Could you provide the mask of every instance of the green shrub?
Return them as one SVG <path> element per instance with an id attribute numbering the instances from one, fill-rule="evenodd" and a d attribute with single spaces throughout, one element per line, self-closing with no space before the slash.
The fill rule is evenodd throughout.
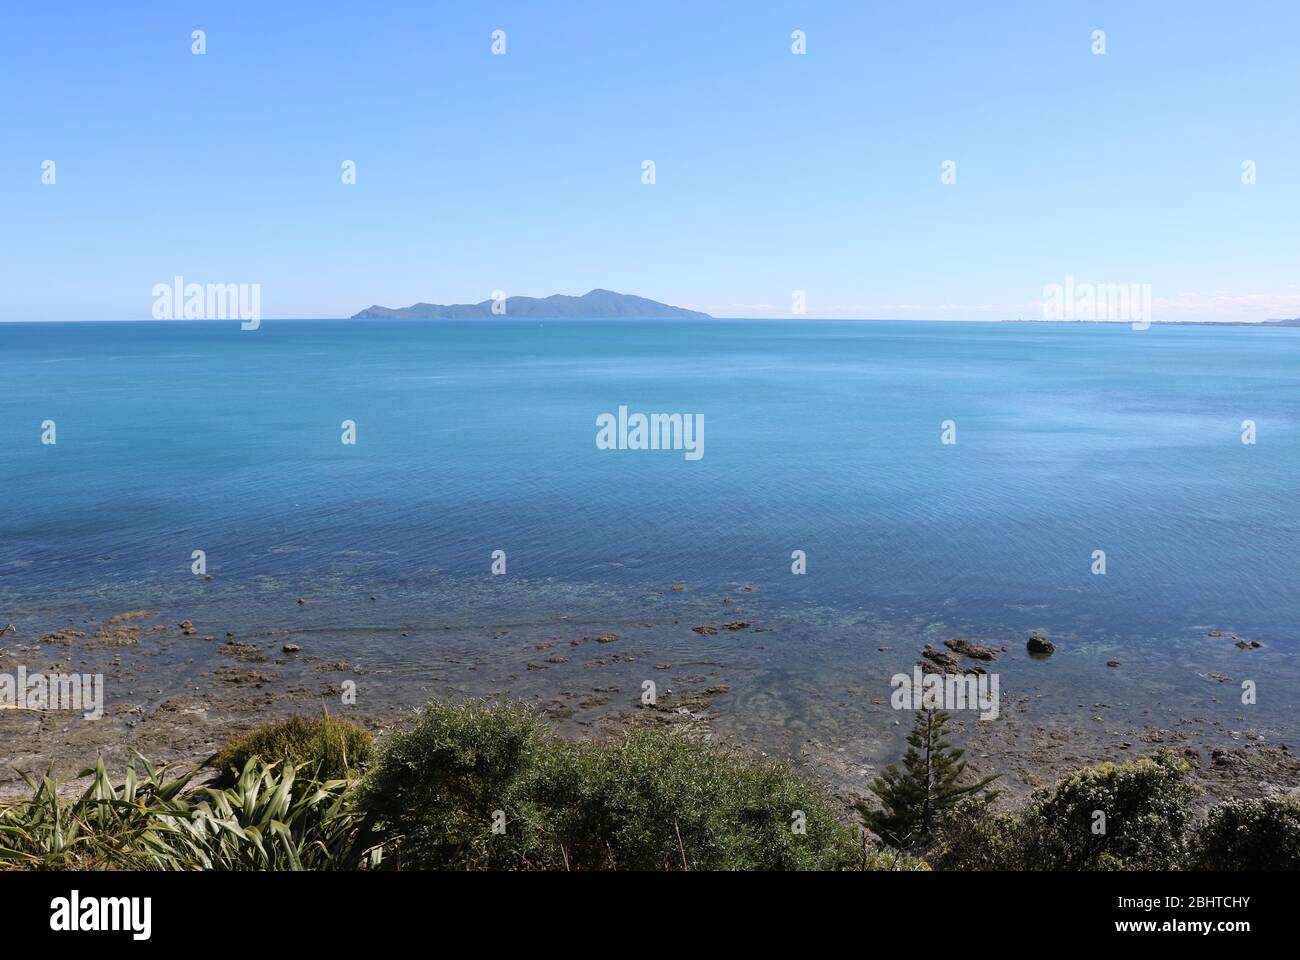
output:
<path id="1" fill-rule="evenodd" d="M 1035 791 L 1025 811 L 1030 856 L 1041 861 L 1038 869 L 1079 870 L 1175 870 L 1184 862 L 1192 791 L 1185 781 L 1188 764 L 1172 752 L 1162 751 L 1151 757 L 1123 764 L 1106 763 L 1081 770 L 1059 781 L 1051 791 Z M 1098 832 L 1098 810 L 1104 815 L 1104 832 Z"/>
<path id="2" fill-rule="evenodd" d="M 383 742 L 377 760 L 360 787 L 358 801 L 374 842 L 386 842 L 397 851 L 395 864 L 420 868 L 490 868 L 514 865 L 527 856 L 536 839 L 533 833 L 534 814 L 525 797 L 545 744 L 540 725 L 532 715 L 515 706 L 448 706 L 431 702 L 411 726 L 392 732 Z M 504 838 L 491 832 L 493 812 L 507 810 L 510 822 Z"/>
<path id="3" fill-rule="evenodd" d="M 1247 800 L 1232 799 L 1216 805 L 1192 837 L 1190 860 L 1193 869 L 1216 870 L 1300 870 L 1300 800 L 1288 796 Z"/>
<path id="4" fill-rule="evenodd" d="M 913 868 L 917 861 L 866 849 L 850 828 L 836 818 L 818 790 L 782 766 L 747 763 L 691 741 L 662 732 L 637 732 L 610 743 L 571 743 L 549 736 L 534 715 L 517 706 L 433 703 L 409 728 L 390 734 L 360 789 L 358 802 L 373 839 L 389 839 L 388 862 L 421 869 L 778 869 Z M 504 815 L 504 832 L 493 832 L 494 816 Z"/>
<path id="5" fill-rule="evenodd" d="M 1018 814 L 989 812 L 988 805 L 978 798 L 967 798 L 956 804 L 941 823 L 936 839 L 927 852 L 927 860 L 938 870 L 1026 870 L 1038 868 L 1033 861 L 1033 840 L 1024 817 Z"/>
<path id="6" fill-rule="evenodd" d="M 373 739 L 367 731 L 349 722 L 332 718 L 323 713 L 319 718 L 295 716 L 263 725 L 228 742 L 210 763 L 219 771 L 217 785 L 227 787 L 234 785 L 250 759 L 257 756 L 268 763 L 285 762 L 300 767 L 320 781 L 358 777 L 373 755 Z"/>
<path id="7" fill-rule="evenodd" d="M 817 790 L 781 765 L 746 763 L 691 741 L 661 732 L 641 731 L 609 744 L 553 744 L 536 782 L 535 796 L 553 815 L 555 834 L 562 844 L 561 859 L 586 869 L 843 869 L 859 865 L 862 849 L 850 830 L 835 817 Z"/>
<path id="8" fill-rule="evenodd" d="M 1185 860 L 1191 790 L 1184 779 L 1188 764 L 1165 750 L 1152 757 L 1123 764 L 1106 763 L 1081 770 L 1058 781 L 1053 789 L 1035 791 L 1022 811 L 1013 815 L 988 816 L 971 806 L 946 826 L 942 846 L 931 855 L 933 864 L 944 869 L 1079 870 L 1177 870 Z"/>

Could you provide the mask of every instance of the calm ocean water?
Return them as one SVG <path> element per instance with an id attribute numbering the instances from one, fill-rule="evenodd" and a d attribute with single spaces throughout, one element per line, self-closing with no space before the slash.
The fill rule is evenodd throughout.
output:
<path id="1" fill-rule="evenodd" d="M 0 536 L 0 617 L 60 618 L 150 605 L 220 612 L 231 623 L 281 617 L 285 597 L 310 594 L 315 622 L 450 625 L 657 616 L 670 583 L 687 582 L 693 595 L 754 586 L 752 611 L 787 626 L 781 683 L 798 684 L 801 665 L 851 675 L 868 645 L 901 632 L 936 641 L 958 632 L 1020 645 L 1028 628 L 1067 637 L 1067 651 L 1133 650 L 1150 671 L 1213 668 L 1200 658 L 1207 629 L 1225 629 L 1266 644 L 1259 662 L 1280 677 L 1274 700 L 1292 711 L 1300 601 L 1300 330 L 1075 325 L 858 322 L 466 322 L 282 321 L 245 333 L 234 323 L 0 324 L 0 438 L 4 467 Z M 623 404 L 635 411 L 704 414 L 705 457 L 692 463 L 679 452 L 597 450 L 595 418 Z M 206 550 L 210 583 L 190 574 L 192 550 Z M 508 576 L 489 576 L 490 551 L 507 551 Z M 807 575 L 790 574 L 793 549 L 807 551 Z M 57 421 L 57 445 L 40 444 L 43 420 Z M 340 443 L 342 420 L 357 422 L 356 446 Z M 958 443 L 940 444 L 942 421 L 955 420 Z M 1092 552 L 1106 551 L 1107 575 L 1091 575 Z M 1257 422 L 1258 443 L 1240 442 L 1245 419 Z M 381 612 L 361 605 L 376 594 L 388 602 Z M 388 658 L 418 657 L 395 646 Z"/>

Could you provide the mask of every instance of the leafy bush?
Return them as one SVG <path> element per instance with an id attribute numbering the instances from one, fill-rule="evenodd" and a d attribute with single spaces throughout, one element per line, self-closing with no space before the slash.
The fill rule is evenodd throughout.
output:
<path id="1" fill-rule="evenodd" d="M 1042 860 L 1040 868 L 1068 870 L 1093 869 L 1161 870 L 1177 868 L 1185 858 L 1185 835 L 1190 822 L 1191 790 L 1184 778 L 1189 765 L 1170 751 L 1162 751 L 1151 757 L 1124 764 L 1106 763 L 1079 771 L 1059 781 L 1053 790 L 1034 793 L 1024 814 L 1032 840 L 1031 853 Z M 1097 811 L 1105 815 L 1104 832 L 1097 832 Z"/>
<path id="2" fill-rule="evenodd" d="M 228 787 L 234 785 L 251 758 L 258 757 L 269 763 L 284 762 L 306 769 L 317 779 L 327 780 L 357 777 L 373 755 L 373 739 L 367 731 L 349 722 L 332 718 L 323 713 L 319 718 L 295 716 L 263 725 L 228 742 L 210 763 L 219 771 L 217 781 L 219 786 Z"/>
<path id="3" fill-rule="evenodd" d="M 1249 800 L 1232 799 L 1216 805 L 1192 837 L 1190 860 L 1193 869 L 1216 870 L 1300 870 L 1300 800 L 1290 797 L 1269 797 Z"/>
<path id="4" fill-rule="evenodd" d="M 460 865 L 483 868 L 502 867 L 519 863 L 535 840 L 530 826 L 535 818 L 524 797 L 544 746 L 540 726 L 532 715 L 515 706 L 459 708 L 430 703 L 411 727 L 392 732 L 385 740 L 373 769 L 360 786 L 358 802 L 374 842 L 388 841 L 399 851 L 397 865 L 430 868 Z M 491 819 L 496 809 L 507 810 L 513 823 L 502 843 L 494 843 Z"/>
<path id="5" fill-rule="evenodd" d="M 944 819 L 932 844 L 926 853 L 926 859 L 938 870 L 1019 870 L 1042 869 L 1034 862 L 1032 837 L 1025 818 L 1018 814 L 994 814 L 979 798 L 967 798 L 956 804 Z"/>
<path id="6" fill-rule="evenodd" d="M 844 869 L 858 866 L 862 858 L 861 844 L 833 814 L 816 790 L 782 765 L 746 763 L 678 736 L 642 730 L 609 744 L 551 743 L 533 793 L 550 814 L 562 861 L 574 869 Z"/>
<path id="7" fill-rule="evenodd" d="M 685 739 L 660 732 L 637 732 L 610 743 L 572 743 L 552 738 L 532 714 L 516 706 L 433 704 L 407 729 L 391 734 L 361 787 L 358 802 L 372 841 L 390 839 L 390 862 L 421 869 L 780 869 L 911 868 L 916 861 L 867 849 L 833 813 L 819 792 L 783 766 L 750 764 Z"/>
<path id="8" fill-rule="evenodd" d="M 930 854 L 931 862 L 943 869 L 1092 870 L 1177 870 L 1185 860 L 1191 791 L 1184 779 L 1188 764 L 1171 752 L 1163 751 L 1153 757 L 1122 764 L 1107 763 L 1083 769 L 1058 781 L 1053 789 L 1035 791 L 1021 813 L 987 817 L 975 806 L 967 806 L 945 826 L 941 845 Z"/>

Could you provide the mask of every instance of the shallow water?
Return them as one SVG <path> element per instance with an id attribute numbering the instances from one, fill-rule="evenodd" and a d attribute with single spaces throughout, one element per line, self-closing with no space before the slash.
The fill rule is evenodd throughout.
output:
<path id="1" fill-rule="evenodd" d="M 244 333 L 235 323 L 0 324 L 0 442 L 5 470 L 0 526 L 0 617 L 37 631 L 142 606 L 212 624 L 204 630 L 308 634 L 331 655 L 411 678 L 432 677 L 448 642 L 490 661 L 496 632 L 529 638 L 642 624 L 635 643 L 652 659 L 713 656 L 732 664 L 733 691 L 719 703 L 733 732 L 763 735 L 793 754 L 807 734 L 838 736 L 870 719 L 894 672 L 910 670 L 922 645 L 960 634 L 1010 649 L 998 662 L 1004 690 L 1056 723 L 1084 717 L 1094 702 L 1158 726 L 1195 713 L 1290 738 L 1297 732 L 1296 624 L 1300 621 L 1300 330 L 1079 325 L 815 322 L 448 322 L 289 321 Z M 595 418 L 624 404 L 633 411 L 704 414 L 705 456 L 692 463 L 679 451 L 597 450 Z M 701 639 L 689 626 L 742 617 L 771 628 Z M 1061 642 L 1050 662 L 1031 661 L 1023 652 L 1027 630 L 1044 630 Z M 538 698 L 558 681 L 549 670 L 513 683 Z M 1259 704 L 1241 707 L 1235 684 L 1247 677 L 1259 685 Z M 1260 650 L 1240 651 L 1210 629 L 1260 641 Z M 193 550 L 206 550 L 209 581 L 190 573 Z M 507 551 L 507 576 L 489 574 L 490 553 Z M 791 575 L 793 549 L 807 551 L 807 575 Z M 43 420 L 57 421 L 57 445 L 40 444 Z M 356 421 L 359 442 L 343 445 L 340 422 Z M 942 421 L 956 421 L 957 444 L 940 443 Z M 1106 551 L 1107 574 L 1092 575 L 1092 552 Z M 1258 443 L 1241 443 L 1244 419 L 1257 423 Z M 189 649 L 177 661 L 216 657 Z"/>

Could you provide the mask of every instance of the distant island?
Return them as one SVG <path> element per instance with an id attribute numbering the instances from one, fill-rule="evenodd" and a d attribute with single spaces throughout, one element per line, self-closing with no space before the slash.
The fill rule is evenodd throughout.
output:
<path id="1" fill-rule="evenodd" d="M 543 298 L 510 295 L 505 302 L 505 318 L 556 319 L 713 319 L 709 314 L 673 306 L 645 298 L 602 289 L 594 289 L 582 296 L 554 295 Z M 374 305 L 355 314 L 351 319 L 499 319 L 501 315 L 492 311 L 494 301 L 490 299 L 478 303 L 445 305 L 420 302 L 407 307 L 395 308 Z"/>

